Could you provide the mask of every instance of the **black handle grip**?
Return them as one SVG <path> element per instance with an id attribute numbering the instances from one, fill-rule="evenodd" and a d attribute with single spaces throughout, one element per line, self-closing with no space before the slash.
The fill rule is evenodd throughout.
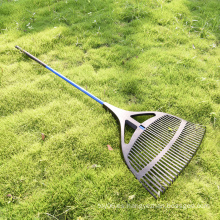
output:
<path id="1" fill-rule="evenodd" d="M 34 60 L 43 66 L 46 67 L 47 65 L 38 59 L 34 56 L 29 53 L 18 46 L 17 45 L 14 47 L 24 53 L 32 59 Z"/>

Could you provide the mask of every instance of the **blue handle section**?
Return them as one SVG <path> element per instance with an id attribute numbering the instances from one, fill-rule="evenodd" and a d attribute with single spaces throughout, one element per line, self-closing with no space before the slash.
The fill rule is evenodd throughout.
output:
<path id="1" fill-rule="evenodd" d="M 140 128 L 143 130 L 145 130 L 145 126 L 144 128 L 141 124 L 139 127 Z"/>
<path id="2" fill-rule="evenodd" d="M 46 68 L 55 74 L 69 83 L 81 91 L 87 95 L 92 98 L 99 103 L 103 105 L 104 103 L 104 102 L 93 95 L 85 90 L 85 89 L 82 88 L 67 78 L 50 67 L 49 66 L 45 66 Z"/>

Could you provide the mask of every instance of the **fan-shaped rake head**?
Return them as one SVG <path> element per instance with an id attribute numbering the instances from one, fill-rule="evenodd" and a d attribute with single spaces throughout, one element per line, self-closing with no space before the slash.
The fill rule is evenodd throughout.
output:
<path id="1" fill-rule="evenodd" d="M 119 109 L 106 103 L 105 102 L 106 107 L 112 111 L 119 119 L 121 127 L 121 141 L 122 151 L 126 164 L 135 176 L 142 184 L 147 189 L 150 194 L 156 198 L 160 197 L 160 194 L 165 192 L 165 191 L 173 181 L 177 178 L 180 173 L 193 157 L 202 141 L 205 131 L 205 127 L 191 123 L 172 115 L 159 112 L 131 112 Z M 128 145 L 124 143 L 124 135 L 125 123 L 136 129 Z M 132 118 L 137 115 L 143 115 L 145 114 L 151 115 L 155 116 L 140 124 Z"/>

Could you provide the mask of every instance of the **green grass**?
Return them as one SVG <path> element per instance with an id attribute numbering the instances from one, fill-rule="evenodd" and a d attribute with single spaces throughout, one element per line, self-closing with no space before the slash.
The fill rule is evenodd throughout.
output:
<path id="1" fill-rule="evenodd" d="M 220 91 L 219 87 L 220 71 L 220 6 L 218 0 L 156 0 L 120 0 L 46 0 L 26 0 L 12 1 L 0 0 L 0 183 L 0 219 L 184 219 L 218 219 L 220 207 L 219 203 L 220 171 L 219 153 L 220 139 Z M 14 45 L 18 45 L 36 56 L 44 62 L 104 101 L 123 109 L 134 111 L 161 111 L 175 115 L 194 123 L 205 125 L 207 130 L 203 143 L 190 163 L 166 193 L 157 201 L 146 191 L 127 168 L 122 159 L 120 148 L 119 127 L 116 120 L 98 104 L 15 49 Z M 109 152 L 106 145 L 111 145 L 114 150 Z M 41 136 L 43 132 L 47 138 L 43 141 Z"/>

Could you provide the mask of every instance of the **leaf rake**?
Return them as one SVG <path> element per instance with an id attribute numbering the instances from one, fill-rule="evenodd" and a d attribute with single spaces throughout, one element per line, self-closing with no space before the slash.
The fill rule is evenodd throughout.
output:
<path id="1" fill-rule="evenodd" d="M 19 50 L 40 64 L 78 89 L 102 105 L 105 109 L 110 110 L 113 114 L 119 120 L 121 136 L 121 147 L 124 160 L 128 167 L 134 175 L 142 184 L 153 197 L 157 199 L 169 187 L 191 160 L 201 143 L 205 133 L 205 127 L 200 125 L 194 124 L 175 116 L 166 113 L 150 111 L 142 112 L 133 112 L 120 109 L 101 100 L 56 71 L 29 53 L 18 46 L 14 46 Z M 126 124 L 135 130 L 128 144 L 126 144 L 124 140 L 125 128 Z M 134 119 L 135 116 L 142 116 L 145 115 L 153 116 L 152 117 L 141 123 Z"/>

